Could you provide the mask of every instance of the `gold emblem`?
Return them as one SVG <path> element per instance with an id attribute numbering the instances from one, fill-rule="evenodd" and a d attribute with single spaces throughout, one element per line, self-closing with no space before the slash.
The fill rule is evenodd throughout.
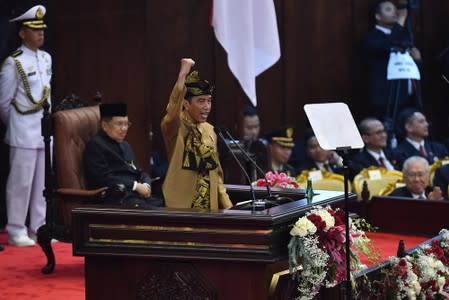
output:
<path id="1" fill-rule="evenodd" d="M 293 128 L 287 128 L 286 131 L 286 135 L 288 138 L 292 138 L 293 134 Z"/>
<path id="2" fill-rule="evenodd" d="M 42 19 L 44 17 L 44 13 L 42 9 L 39 7 L 36 12 L 36 18 L 38 19 Z"/>

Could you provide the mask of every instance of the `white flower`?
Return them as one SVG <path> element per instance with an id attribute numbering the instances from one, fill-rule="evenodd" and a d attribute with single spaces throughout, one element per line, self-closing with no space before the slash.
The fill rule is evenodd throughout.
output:
<path id="1" fill-rule="evenodd" d="M 327 210 L 320 207 L 316 208 L 318 209 L 314 209 L 309 213 L 314 214 L 320 216 L 322 220 L 326 223 L 326 226 L 325 231 L 326 231 L 335 226 L 335 220 L 334 218 Z"/>
<path id="2" fill-rule="evenodd" d="M 290 233 L 293 236 L 298 236 L 303 237 L 309 234 L 313 234 L 315 233 L 317 229 L 315 225 L 306 217 L 301 217 L 295 224 Z"/>

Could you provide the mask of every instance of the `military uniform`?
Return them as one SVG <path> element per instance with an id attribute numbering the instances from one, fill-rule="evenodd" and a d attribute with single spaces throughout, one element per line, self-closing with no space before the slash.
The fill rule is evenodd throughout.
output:
<path id="1" fill-rule="evenodd" d="M 189 128 L 183 118 L 188 118 L 188 115 L 182 111 L 182 103 L 187 91 L 187 87 L 180 91 L 176 84 L 172 91 L 167 108 L 167 112 L 162 121 L 161 126 L 163 137 L 165 143 L 169 165 L 163 186 L 163 193 L 167 207 L 185 208 L 196 207 L 203 207 L 194 205 L 196 197 L 203 192 L 208 195 L 205 208 L 209 208 L 214 209 L 231 207 L 232 205 L 223 183 L 223 174 L 217 155 L 217 138 L 212 125 L 206 122 L 195 124 L 191 124 L 193 128 Z M 198 130 L 201 146 L 210 149 L 211 155 L 217 157 L 213 162 L 217 164 L 214 168 L 210 168 L 206 171 L 207 181 L 206 185 L 199 184 L 201 175 L 199 171 L 188 167 L 186 161 L 186 149 L 190 135 L 192 130 Z"/>
<path id="2" fill-rule="evenodd" d="M 27 237 L 27 229 L 24 224 L 29 209 L 30 222 L 29 231 L 32 235 L 36 234 L 38 228 L 45 223 L 45 213 L 46 205 L 43 195 L 45 171 L 44 166 L 44 145 L 41 133 L 41 119 L 43 115 L 42 106 L 47 100 L 50 104 L 50 85 L 52 60 L 48 53 L 39 49 L 34 51 L 23 45 L 4 61 L 0 73 L 0 117 L 7 127 L 5 141 L 10 147 L 10 171 L 8 179 L 6 196 L 8 221 L 7 228 L 10 238 L 18 236 L 22 237 L 26 240 L 23 244 L 28 246 L 32 244 Z M 42 18 L 45 13 L 45 8 L 41 6 L 36 6 L 14 21 L 26 20 L 28 25 L 23 22 L 22 26 L 28 26 L 35 29 L 45 28 Z M 36 20 L 29 20 L 29 16 L 36 15 Z M 17 245 L 22 246 L 20 241 Z"/>
<path id="3" fill-rule="evenodd" d="M 292 149 L 295 145 L 293 138 L 293 128 L 289 127 L 283 127 L 264 135 L 270 145 L 275 144 L 285 149 Z M 270 166 L 268 171 L 271 171 L 277 173 L 284 173 L 289 176 L 295 177 L 297 175 L 293 166 L 292 166 L 286 162 L 286 163 L 280 165 L 276 163 L 273 159 L 273 153 L 270 153 Z M 270 147 L 271 151 L 273 151 Z"/>

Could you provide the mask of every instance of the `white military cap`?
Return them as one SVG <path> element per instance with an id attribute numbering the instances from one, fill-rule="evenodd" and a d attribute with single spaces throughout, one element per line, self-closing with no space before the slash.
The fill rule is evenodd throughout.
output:
<path id="1" fill-rule="evenodd" d="M 45 24 L 43 19 L 46 12 L 46 8 L 44 6 L 40 5 L 36 5 L 30 9 L 20 16 L 10 20 L 9 22 L 21 22 L 21 25 L 32 29 L 40 29 L 47 28 L 47 25 Z"/>

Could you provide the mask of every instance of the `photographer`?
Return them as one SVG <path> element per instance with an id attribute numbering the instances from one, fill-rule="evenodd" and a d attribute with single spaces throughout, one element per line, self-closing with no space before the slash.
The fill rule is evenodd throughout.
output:
<path id="1" fill-rule="evenodd" d="M 391 53 L 403 53 L 408 52 L 413 60 L 419 64 L 422 60 L 420 52 L 413 44 L 413 36 L 410 29 L 411 23 L 407 20 L 410 10 L 416 7 L 415 1 L 398 1 L 397 7 L 392 1 L 380 0 L 375 4 L 374 9 L 375 28 L 364 36 L 362 44 L 365 51 L 369 72 L 369 99 L 368 103 L 371 114 L 382 120 L 392 118 L 394 123 L 395 117 L 399 112 L 408 107 L 421 107 L 419 96 L 419 82 L 409 79 L 387 80 L 387 69 L 389 62 Z"/>

